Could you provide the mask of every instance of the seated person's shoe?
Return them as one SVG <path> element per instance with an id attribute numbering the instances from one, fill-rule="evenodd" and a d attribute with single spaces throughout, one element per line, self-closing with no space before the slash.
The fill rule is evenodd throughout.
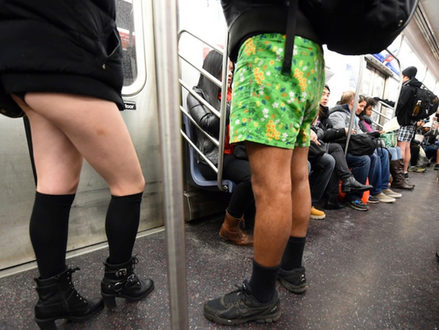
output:
<path id="1" fill-rule="evenodd" d="M 340 209 L 344 208 L 346 205 L 345 203 L 338 201 L 338 199 L 334 200 L 328 200 L 326 203 L 324 208 L 329 210 L 333 210 Z"/>
<path id="2" fill-rule="evenodd" d="M 209 320 L 216 323 L 224 325 L 236 325 L 252 321 L 261 322 L 272 322 L 277 321 L 281 315 L 277 290 L 271 300 L 265 303 L 261 303 L 253 295 L 246 280 L 241 287 L 223 296 L 206 302 L 204 305 L 204 316 Z"/>
<path id="3" fill-rule="evenodd" d="M 361 211 L 368 211 L 369 209 L 366 204 L 365 204 L 360 200 L 353 200 L 348 202 L 348 206 L 356 210 Z"/>
<path id="4" fill-rule="evenodd" d="M 388 196 L 382 192 L 373 196 L 379 200 L 379 202 L 386 203 L 392 203 L 396 201 L 395 198 Z"/>
<path id="5" fill-rule="evenodd" d="M 342 181 L 342 192 L 359 191 L 364 191 L 372 189 L 374 187 L 371 185 L 366 185 L 362 184 L 356 180 L 353 176 L 350 176 Z"/>
<path id="6" fill-rule="evenodd" d="M 404 174 L 404 178 L 407 178 L 405 179 L 409 178 L 408 172 L 405 172 Z"/>
<path id="7" fill-rule="evenodd" d="M 323 211 L 317 209 L 313 206 L 312 205 L 310 218 L 313 219 L 317 220 L 321 220 L 325 219 L 326 215 Z"/>
<path id="8" fill-rule="evenodd" d="M 439 164 L 435 164 L 434 166 L 434 170 L 439 170 Z"/>
<path id="9" fill-rule="evenodd" d="M 439 262 L 439 251 L 437 251 L 436 254 L 437 261 Z"/>
<path id="10" fill-rule="evenodd" d="M 375 204 L 379 203 L 379 199 L 376 197 L 372 195 L 369 195 L 368 202 L 370 204 Z"/>
<path id="11" fill-rule="evenodd" d="M 305 267 L 296 268 L 291 270 L 285 270 L 281 268 L 279 269 L 278 278 L 281 284 L 289 291 L 297 294 L 301 294 L 305 292 L 307 288 L 305 273 Z"/>
<path id="12" fill-rule="evenodd" d="M 395 192 L 388 188 L 388 189 L 383 190 L 382 192 L 386 195 L 393 198 L 401 198 L 402 196 L 402 194 Z"/>

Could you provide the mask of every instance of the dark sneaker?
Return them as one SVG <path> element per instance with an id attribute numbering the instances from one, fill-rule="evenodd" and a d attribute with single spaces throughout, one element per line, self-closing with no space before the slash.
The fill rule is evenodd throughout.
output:
<path id="1" fill-rule="evenodd" d="M 405 172 L 404 174 L 404 178 L 407 178 L 405 179 L 409 178 L 408 172 Z"/>
<path id="2" fill-rule="evenodd" d="M 365 204 L 360 200 L 353 200 L 348 202 L 348 206 L 349 206 L 354 209 L 360 211 L 368 211 L 368 208 L 366 204 Z"/>
<path id="3" fill-rule="evenodd" d="M 439 251 L 437 251 L 436 254 L 437 261 L 439 262 Z"/>
<path id="4" fill-rule="evenodd" d="M 278 295 L 276 290 L 272 299 L 266 303 L 259 302 L 252 294 L 246 280 L 241 287 L 223 296 L 206 302 L 204 305 L 204 316 L 209 320 L 216 323 L 224 325 L 236 325 L 252 321 L 261 322 L 266 322 L 270 323 L 276 321 L 280 318 L 281 314 Z"/>
<path id="5" fill-rule="evenodd" d="M 368 199 L 368 203 L 372 204 L 376 204 L 380 202 L 380 200 L 376 197 L 372 195 L 370 195 Z"/>
<path id="6" fill-rule="evenodd" d="M 324 209 L 333 210 L 345 208 L 346 204 L 337 200 L 333 201 L 328 200 L 324 207 Z"/>
<path id="7" fill-rule="evenodd" d="M 291 292 L 298 294 L 301 294 L 305 292 L 307 288 L 305 273 L 305 267 L 301 267 L 290 270 L 285 270 L 281 268 L 279 269 L 278 278 L 281 284 L 287 289 Z"/>
<path id="8" fill-rule="evenodd" d="M 439 164 L 435 164 L 434 166 L 434 170 L 439 170 Z"/>

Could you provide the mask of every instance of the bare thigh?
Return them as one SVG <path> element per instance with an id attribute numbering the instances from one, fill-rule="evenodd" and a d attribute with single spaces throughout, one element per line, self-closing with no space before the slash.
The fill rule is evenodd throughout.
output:
<path id="1" fill-rule="evenodd" d="M 35 112 L 60 131 L 76 149 L 79 154 L 83 156 L 106 181 L 109 185 L 112 194 L 119 196 L 143 192 L 145 183 L 135 149 L 126 126 L 116 105 L 112 102 L 85 96 L 50 93 L 27 93 L 25 97 L 26 104 Z"/>
<path id="2" fill-rule="evenodd" d="M 34 111 L 21 100 L 16 100 L 23 109 L 30 121 L 31 127 L 34 161 L 37 174 L 37 191 L 41 193 L 57 195 L 75 193 L 78 185 L 83 158 L 76 148 L 70 141 L 65 134 L 44 117 Z"/>

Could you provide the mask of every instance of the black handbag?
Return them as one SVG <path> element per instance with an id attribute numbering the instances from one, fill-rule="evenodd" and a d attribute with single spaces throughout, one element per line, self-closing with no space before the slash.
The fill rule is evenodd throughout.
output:
<path id="1" fill-rule="evenodd" d="M 349 153 L 355 156 L 372 155 L 377 147 L 377 138 L 370 134 L 354 134 L 350 136 L 348 152 Z M 344 148 L 346 144 L 347 137 L 342 137 L 332 141 L 340 144 Z"/>
<path id="2" fill-rule="evenodd" d="M 24 113 L 20 107 L 18 105 L 12 98 L 12 97 L 5 92 L 1 84 L 0 85 L 0 113 L 8 117 L 13 118 L 18 118 L 23 117 Z"/>

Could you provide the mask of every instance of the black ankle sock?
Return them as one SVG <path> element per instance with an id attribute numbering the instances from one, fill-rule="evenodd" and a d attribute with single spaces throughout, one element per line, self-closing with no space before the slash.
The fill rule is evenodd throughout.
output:
<path id="1" fill-rule="evenodd" d="M 260 302 L 264 303 L 270 301 L 275 293 L 276 287 L 275 287 L 279 266 L 273 267 L 265 267 L 260 265 L 255 261 L 253 259 L 253 268 L 251 278 L 249 282 L 250 289 L 252 293 Z"/>
<path id="2" fill-rule="evenodd" d="M 115 264 L 119 264 L 128 261 L 131 257 L 134 244 L 136 237 L 140 219 L 140 206 L 143 192 L 137 194 L 122 196 L 112 196 L 107 212 L 105 228 L 109 246 L 109 254 L 108 263 Z"/>
<path id="3" fill-rule="evenodd" d="M 34 204 L 29 227 L 31 241 L 36 257 L 41 278 L 45 279 L 65 271 L 65 258 L 67 242 L 69 214 L 70 210 L 75 194 L 63 195 L 52 195 L 36 192 Z"/>
<path id="4" fill-rule="evenodd" d="M 302 267 L 302 260 L 304 248 L 306 240 L 306 237 L 298 237 L 290 236 L 282 258 L 281 268 L 285 270 L 289 270 L 297 268 Z"/>

